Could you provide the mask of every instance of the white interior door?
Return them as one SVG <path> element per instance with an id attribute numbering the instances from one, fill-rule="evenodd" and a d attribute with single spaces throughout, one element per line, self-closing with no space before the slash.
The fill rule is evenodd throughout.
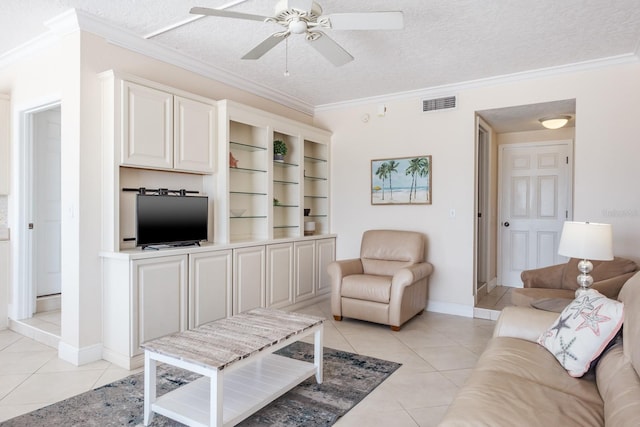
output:
<path id="1" fill-rule="evenodd" d="M 500 240 L 500 264 L 498 281 L 501 285 L 518 287 L 522 285 L 520 274 L 523 270 L 536 268 L 556 264 L 560 262 L 557 252 L 563 222 L 571 216 L 571 196 L 572 192 L 571 167 L 571 141 L 555 141 L 540 143 L 503 145 L 500 151 Z"/>
<path id="2" fill-rule="evenodd" d="M 33 114 L 33 226 L 32 230 L 33 252 L 33 277 L 35 282 L 36 296 L 59 294 L 61 290 L 61 114 L 59 107 Z"/>

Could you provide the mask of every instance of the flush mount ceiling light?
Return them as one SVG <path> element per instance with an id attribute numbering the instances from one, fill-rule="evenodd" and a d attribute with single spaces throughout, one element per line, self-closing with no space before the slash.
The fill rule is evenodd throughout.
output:
<path id="1" fill-rule="evenodd" d="M 558 129 L 564 127 L 572 117 L 568 115 L 559 115 L 557 116 L 546 117 L 539 119 L 540 123 L 547 129 Z"/>

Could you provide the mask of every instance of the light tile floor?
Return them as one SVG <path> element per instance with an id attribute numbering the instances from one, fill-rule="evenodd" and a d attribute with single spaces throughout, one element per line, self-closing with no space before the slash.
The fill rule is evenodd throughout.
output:
<path id="1" fill-rule="evenodd" d="M 480 308 L 496 310 L 501 310 L 505 307 L 511 305 L 511 291 L 515 288 L 507 286 L 501 286 L 501 285 L 493 288 L 489 293 L 479 300 L 476 307 Z"/>
<path id="2" fill-rule="evenodd" d="M 405 324 L 399 332 L 393 332 L 386 326 L 348 319 L 338 322 L 332 320 L 329 301 L 326 300 L 299 311 L 325 317 L 324 346 L 402 363 L 401 367 L 337 423 L 337 427 L 366 426 L 424 427 L 437 425 L 459 388 L 463 384 L 491 336 L 494 325 L 493 321 L 426 312 Z M 0 331 L 0 422 L 116 380 L 132 373 L 103 360 L 78 368 L 58 359 L 55 350 L 11 331 Z"/>

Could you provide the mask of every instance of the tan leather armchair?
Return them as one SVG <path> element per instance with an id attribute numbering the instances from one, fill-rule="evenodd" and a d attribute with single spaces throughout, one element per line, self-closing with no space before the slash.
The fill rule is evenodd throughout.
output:
<path id="1" fill-rule="evenodd" d="M 339 321 L 346 317 L 390 325 L 392 330 L 397 331 L 407 321 L 426 308 L 428 293 L 428 278 L 434 267 L 425 260 L 425 237 L 421 233 L 409 231 L 387 230 L 369 230 L 364 233 L 361 242 L 360 258 L 336 261 L 329 264 L 328 273 L 331 278 L 331 306 L 334 319 Z"/>
<path id="2" fill-rule="evenodd" d="M 521 277 L 524 287 L 513 289 L 511 293 L 511 301 L 513 305 L 522 306 L 530 306 L 532 302 L 546 298 L 560 298 L 575 299 L 575 291 L 578 287 L 577 277 L 580 273 L 578 269 L 578 259 L 572 258 L 566 263 L 536 269 L 526 270 L 521 273 Z M 590 273 L 594 281 L 591 287 L 609 298 L 616 299 L 620 290 L 624 284 L 638 269 L 638 265 L 634 262 L 625 258 L 616 257 L 612 261 L 592 261 L 593 269 Z"/>

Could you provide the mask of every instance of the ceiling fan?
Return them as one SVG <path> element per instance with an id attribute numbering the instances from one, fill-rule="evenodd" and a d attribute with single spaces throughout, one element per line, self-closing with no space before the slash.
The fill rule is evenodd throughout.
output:
<path id="1" fill-rule="evenodd" d="M 270 17 L 202 7 L 195 7 L 190 10 L 192 14 L 260 21 L 278 24 L 286 29 L 274 33 L 242 57 L 242 59 L 258 59 L 292 34 L 304 34 L 307 41 L 323 56 L 336 66 L 344 65 L 354 59 L 346 50 L 319 29 L 350 30 L 387 30 L 403 28 L 403 13 L 399 11 L 369 12 L 357 13 L 341 13 L 322 15 L 322 7 L 313 0 L 281 0 L 276 4 L 274 16 Z"/>

